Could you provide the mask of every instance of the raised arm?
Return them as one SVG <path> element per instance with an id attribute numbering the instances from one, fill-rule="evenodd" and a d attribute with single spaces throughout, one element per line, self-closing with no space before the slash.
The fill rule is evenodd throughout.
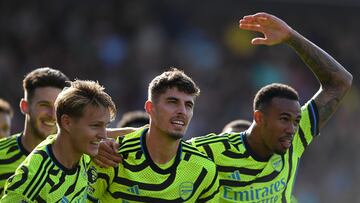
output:
<path id="1" fill-rule="evenodd" d="M 256 31 L 264 34 L 264 38 L 254 38 L 251 44 L 277 45 L 276 44 L 284 43 L 291 47 L 301 58 L 312 71 L 320 83 L 320 87 L 317 93 L 313 97 L 317 106 L 319 114 L 319 128 L 323 127 L 334 112 L 347 92 L 350 88 L 352 83 L 352 75 L 340 64 L 336 60 L 323 50 L 294 30 L 283 21 L 275 16 L 265 13 L 257 13 L 257 14 L 246 16 L 239 21 L 241 29 Z"/>

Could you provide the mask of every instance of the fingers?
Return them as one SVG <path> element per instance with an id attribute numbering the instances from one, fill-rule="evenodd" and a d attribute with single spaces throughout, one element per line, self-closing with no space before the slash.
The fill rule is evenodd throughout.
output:
<path id="1" fill-rule="evenodd" d="M 244 23 L 240 23 L 239 27 L 242 29 L 247 30 L 261 32 L 262 30 L 260 25 L 256 24 L 250 24 Z"/>
<path id="2" fill-rule="evenodd" d="M 118 152 L 118 150 L 120 146 L 121 145 L 116 142 L 112 142 L 111 145 L 111 146 L 113 153 L 117 154 Z"/>
<path id="3" fill-rule="evenodd" d="M 97 164 L 102 167 L 108 167 L 115 166 L 120 163 L 121 163 L 122 159 L 121 157 L 117 152 L 117 150 L 119 146 L 113 139 L 107 139 L 103 141 L 102 141 L 99 146 L 98 155 L 91 158 Z"/>
<path id="4" fill-rule="evenodd" d="M 97 165 L 101 167 L 106 168 L 111 167 L 111 165 L 106 164 L 99 160 L 94 157 L 92 157 L 92 161 Z"/>
<path id="5" fill-rule="evenodd" d="M 113 162 L 119 163 L 121 160 L 121 156 L 118 154 L 113 152 L 112 150 L 110 151 L 100 150 L 99 148 L 98 154 L 99 155 L 95 156 L 103 162 L 107 162 L 108 161 L 112 163 Z"/>
<path id="6" fill-rule="evenodd" d="M 240 23 L 249 24 L 254 24 L 254 23 L 256 24 L 263 23 L 269 20 L 269 17 L 265 16 L 258 16 L 253 15 L 249 16 L 245 16 L 241 19 L 240 19 L 239 23 L 242 24 Z"/>
<path id="7" fill-rule="evenodd" d="M 252 39 L 251 43 L 254 45 L 269 45 L 269 43 L 267 39 L 265 38 L 256 38 Z"/>
<path id="8" fill-rule="evenodd" d="M 241 29 L 253 31 L 262 32 L 263 34 L 264 30 L 269 23 L 267 18 L 263 17 L 259 17 L 247 16 L 245 17 L 239 21 L 239 26 Z"/>
<path id="9" fill-rule="evenodd" d="M 108 168 L 109 167 L 116 167 L 120 162 L 121 164 L 122 158 L 119 156 L 115 156 L 110 154 L 104 153 L 100 153 L 96 156 L 91 158 L 97 164 L 102 167 Z"/>

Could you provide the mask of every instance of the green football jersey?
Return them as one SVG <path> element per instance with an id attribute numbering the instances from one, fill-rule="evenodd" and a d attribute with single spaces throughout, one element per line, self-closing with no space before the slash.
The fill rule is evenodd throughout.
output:
<path id="1" fill-rule="evenodd" d="M 89 175 L 90 188 L 89 189 L 89 199 L 93 202 L 122 202 L 126 203 L 135 202 L 149 202 L 153 203 L 168 202 L 218 202 L 219 195 L 218 190 L 219 186 L 218 175 L 216 169 L 216 165 L 202 153 L 188 143 L 181 141 L 175 158 L 171 161 L 165 164 L 159 165 L 153 162 L 146 147 L 146 133 L 149 128 L 143 128 L 128 135 L 122 140 L 122 144 L 119 150 L 119 154 L 123 157 L 123 162 L 116 167 L 107 168 L 100 168 L 94 164 L 90 164 Z"/>
<path id="2" fill-rule="evenodd" d="M 291 202 L 292 189 L 294 184 L 296 173 L 300 158 L 308 145 L 319 132 L 318 127 L 318 114 L 315 103 L 316 102 L 312 101 L 301 107 L 301 119 L 298 132 L 294 136 L 292 145 L 284 155 L 274 154 L 270 159 L 266 160 L 260 158 L 252 151 L 247 142 L 245 132 L 218 135 L 212 134 L 202 137 L 195 138 L 189 141 L 200 150 L 208 155 L 216 163 L 219 175 L 220 185 L 220 202 L 225 202 L 260 203 L 265 202 L 269 203 L 282 202 Z"/>
<path id="3" fill-rule="evenodd" d="M 20 164 L 24 161 L 29 152 L 25 150 L 21 143 L 21 139 L 22 133 L 18 133 L 6 138 L 1 139 L 0 142 L 0 198 L 1 198 L 6 180 L 12 175 L 16 172 L 15 171 Z"/>
<path id="4" fill-rule="evenodd" d="M 67 169 L 57 161 L 53 153 L 51 145 L 57 137 L 54 136 L 50 136 L 36 147 L 31 153 L 17 169 L 14 175 L 9 178 L 5 185 L 4 197 L 1 200 L 2 203 L 27 202 L 85 202 L 87 198 L 87 174 L 86 170 L 87 166 L 84 156 L 82 157 L 77 166 L 71 169 Z"/>

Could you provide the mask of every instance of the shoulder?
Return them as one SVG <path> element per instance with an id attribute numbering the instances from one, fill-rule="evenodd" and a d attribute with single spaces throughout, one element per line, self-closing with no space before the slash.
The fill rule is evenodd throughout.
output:
<path id="1" fill-rule="evenodd" d="M 16 133 L 18 134 L 14 134 L 8 137 L 2 138 L 0 139 L 0 143 L 4 143 L 14 140 L 18 139 L 16 138 L 18 137 L 22 134 L 20 133 Z"/>
<path id="2" fill-rule="evenodd" d="M 21 134 L 16 134 L 9 137 L 0 139 L 0 154 L 6 154 L 15 151 L 19 150 L 18 143 L 17 144 L 17 139 L 20 135 Z"/>
<path id="3" fill-rule="evenodd" d="M 140 150 L 141 150 L 141 137 L 143 133 L 146 129 L 142 128 L 140 129 L 138 129 L 138 130 L 128 134 L 124 137 L 119 137 L 117 138 L 117 142 L 120 144 L 119 153 L 123 154 L 125 153 L 134 152 Z"/>
<path id="4" fill-rule="evenodd" d="M 183 152 L 189 155 L 193 155 L 197 157 L 200 157 L 208 159 L 208 158 L 205 154 L 200 151 L 194 146 L 187 142 L 183 141 L 182 142 L 182 152 Z"/>
<path id="5" fill-rule="evenodd" d="M 226 146 L 235 141 L 236 141 L 236 139 L 240 140 L 240 136 L 238 135 L 241 133 L 226 133 L 216 134 L 212 133 L 204 136 L 192 138 L 192 139 L 188 141 L 190 143 L 197 148 L 202 147 L 208 146 L 212 148 L 218 146 Z"/>
<path id="6" fill-rule="evenodd" d="M 37 145 L 35 149 L 42 150 L 44 150 L 48 144 L 49 145 L 52 144 L 56 139 L 57 135 L 55 134 L 51 135 L 50 135 L 38 145 Z"/>
<path id="7" fill-rule="evenodd" d="M 207 155 L 200 151 L 195 147 L 188 143 L 184 141 L 182 141 L 182 146 L 183 160 L 186 161 L 194 163 L 211 170 L 215 170 L 216 166 L 215 164 Z"/>
<path id="8" fill-rule="evenodd" d="M 210 145 L 208 144 L 223 142 L 228 140 L 228 135 L 227 133 L 219 134 L 211 133 L 204 136 L 195 137 L 187 141 L 195 146 Z"/>
<path id="9" fill-rule="evenodd" d="M 319 134 L 319 118 L 318 109 L 315 101 L 313 100 L 311 100 L 309 101 L 301 107 L 301 113 L 300 128 L 309 128 L 312 135 L 313 136 L 315 136 Z"/>
<path id="10" fill-rule="evenodd" d="M 40 170 L 48 169 L 49 166 L 54 164 L 53 163 L 53 162 L 49 155 L 47 151 L 47 145 L 45 146 L 39 147 L 39 146 L 32 151 L 25 159 L 20 166 L 25 167 L 29 174 L 36 173 Z M 19 167 L 18 170 L 20 169 Z"/>

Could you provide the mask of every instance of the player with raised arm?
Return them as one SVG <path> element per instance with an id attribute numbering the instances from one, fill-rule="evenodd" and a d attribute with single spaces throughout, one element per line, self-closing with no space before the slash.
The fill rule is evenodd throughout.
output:
<path id="1" fill-rule="evenodd" d="M 259 13 L 243 17 L 240 21 L 240 29 L 262 32 L 264 36 L 253 39 L 252 43 L 256 45 L 270 45 L 285 44 L 292 48 L 301 58 L 319 81 L 321 87 L 308 102 L 301 106 L 299 100 L 298 93 L 288 85 L 276 83 L 265 86 L 256 93 L 254 100 L 253 123 L 247 131 L 240 133 L 227 133 L 219 135 L 213 134 L 195 138 L 190 141 L 196 148 L 203 152 L 215 162 L 219 174 L 220 186 L 220 202 L 292 202 L 292 191 L 299 161 L 306 148 L 313 140 L 337 108 L 352 84 L 352 75 L 332 57 L 320 48 L 294 30 L 283 21 L 275 16 L 265 13 Z"/>
<path id="2" fill-rule="evenodd" d="M 292 191 L 299 160 L 306 148 L 319 133 L 319 130 L 323 127 L 334 112 L 351 86 L 352 80 L 352 75 L 327 53 L 298 33 L 277 17 L 266 13 L 259 13 L 243 17 L 240 21 L 240 28 L 264 33 L 264 38 L 256 38 L 252 40 L 252 44 L 276 45 L 282 43 L 287 44 L 300 56 L 317 78 L 320 84 L 320 89 L 311 99 L 302 106 L 300 106 L 298 94 L 293 88 L 283 84 L 270 84 L 260 89 L 255 96 L 254 103 L 253 123 L 247 131 L 239 134 L 225 134 L 224 136 L 210 135 L 193 139 L 192 143 L 199 149 L 206 153 L 217 165 L 220 178 L 220 184 L 221 202 L 291 202 Z"/>

